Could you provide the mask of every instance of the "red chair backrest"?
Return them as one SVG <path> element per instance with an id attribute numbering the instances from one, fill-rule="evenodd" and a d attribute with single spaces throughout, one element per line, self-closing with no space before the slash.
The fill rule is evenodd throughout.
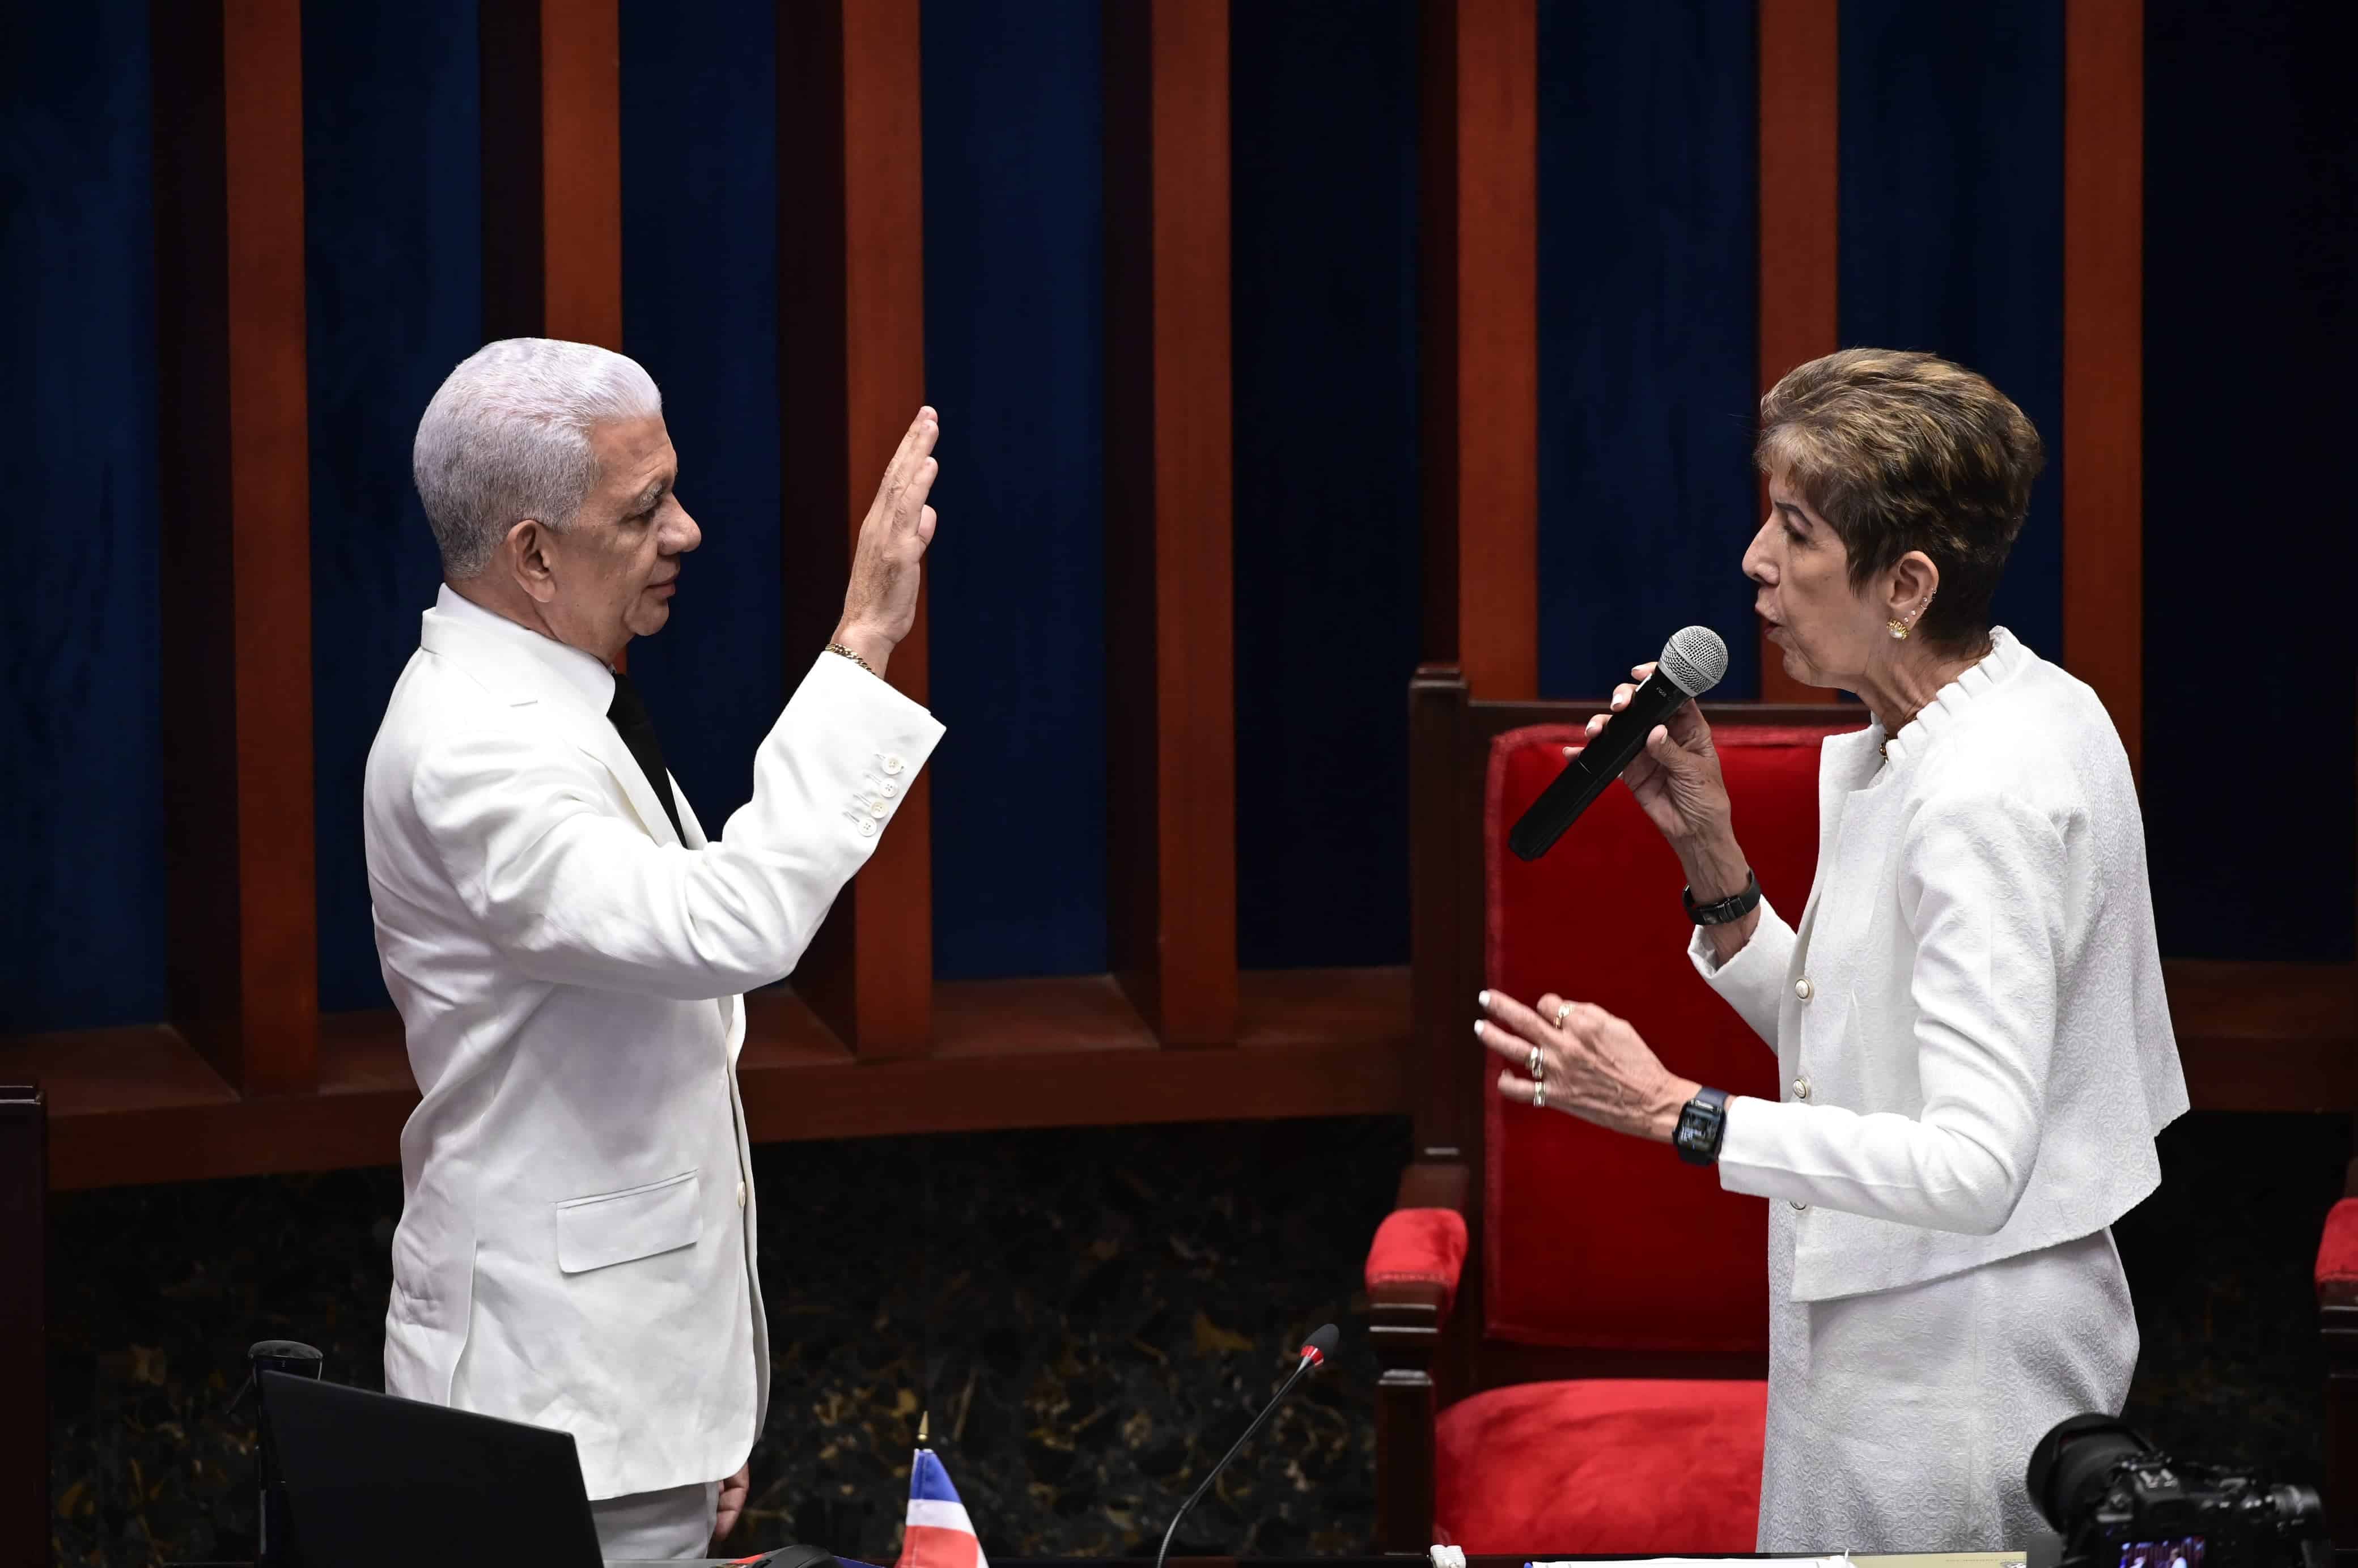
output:
<path id="1" fill-rule="evenodd" d="M 1682 1164 L 1667 1147 L 1498 1098 L 1486 1095 L 1485 1310 L 1488 1335 L 1531 1345 L 1661 1352 L 1765 1350 L 1767 1320 L 1766 1209 L 1761 1200 L 1722 1192 L 1714 1172 Z M 1595 1004 L 1629 1021 L 1673 1072 L 1735 1094 L 1778 1097 L 1775 1054 L 1695 974 L 1685 949 L 1693 928 L 1681 906 L 1679 862 L 1625 788 L 1616 784 L 1540 861 L 1524 863 L 1505 849 L 1506 831 L 1563 767 L 1562 746 L 1579 741 L 1576 728 L 1549 724 L 1509 731 L 1493 742 L 1486 786 L 1486 983 L 1533 1006 L 1544 991 Z M 1714 730 L 1739 838 L 1768 900 L 1788 921 L 1798 923 L 1813 875 L 1818 833 L 1817 783 L 1820 741 L 1839 729 L 1723 725 Z M 1498 1059 L 1482 1052 L 1476 1068 L 1494 1080 Z"/>

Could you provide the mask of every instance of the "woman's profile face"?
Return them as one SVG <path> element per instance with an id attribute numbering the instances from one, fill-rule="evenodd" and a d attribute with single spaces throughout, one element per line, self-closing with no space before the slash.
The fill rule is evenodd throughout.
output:
<path id="1" fill-rule="evenodd" d="M 1778 474 L 1768 482 L 1769 514 L 1745 554 L 1742 569 L 1757 586 L 1756 612 L 1763 620 L 1766 637 L 1781 650 L 1785 673 L 1806 686 L 1852 688 L 1855 676 L 1867 669 L 1877 649 L 1877 638 L 1888 638 L 1886 611 L 1870 598 L 1852 590 L 1846 546 L 1832 526 Z"/>

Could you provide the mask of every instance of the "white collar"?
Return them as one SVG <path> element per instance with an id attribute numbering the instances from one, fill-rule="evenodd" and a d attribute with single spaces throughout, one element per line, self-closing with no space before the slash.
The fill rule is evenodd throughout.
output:
<path id="1" fill-rule="evenodd" d="M 2019 672 L 2035 656 L 2004 626 L 1991 631 L 1992 651 L 1942 688 L 1909 722 L 1886 739 L 1878 719 L 1868 731 L 1881 746 L 1885 759 L 1896 765 L 1920 754 L 1980 696 Z"/>
<path id="2" fill-rule="evenodd" d="M 439 589 L 434 608 L 425 612 L 422 642 L 439 652 L 477 651 L 498 662 L 507 674 L 556 678 L 555 682 L 527 678 L 525 683 L 536 688 L 554 684 L 578 696 L 601 718 L 611 708 L 615 682 L 613 673 L 604 661 L 488 609 L 462 596 L 446 583 Z M 501 671 L 481 668 L 476 673 L 493 677 Z M 471 668 L 481 660 L 469 659 Z M 455 638 L 436 633 L 455 633 Z"/>

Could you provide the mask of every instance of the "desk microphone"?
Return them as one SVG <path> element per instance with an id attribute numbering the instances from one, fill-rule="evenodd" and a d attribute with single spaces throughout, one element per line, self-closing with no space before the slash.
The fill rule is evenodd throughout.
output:
<path id="1" fill-rule="evenodd" d="M 1210 1470 L 1176 1512 L 1165 1532 L 1156 1560 L 1156 1568 L 1163 1568 L 1178 1524 L 1206 1492 L 1217 1477 L 1268 1421 L 1295 1386 L 1306 1374 L 1324 1364 L 1335 1348 L 1340 1336 L 1336 1325 L 1330 1323 L 1314 1330 L 1301 1348 L 1299 1363 L 1264 1408 L 1228 1452 Z"/>
<path id="2" fill-rule="evenodd" d="M 1509 836 L 1509 848 L 1527 862 L 1540 858 L 1643 750 L 1648 735 L 1682 704 L 1714 687 L 1725 674 L 1729 655 L 1724 641 L 1709 628 L 1691 625 L 1673 635 L 1662 649 L 1655 672 L 1636 688 L 1628 705 L 1606 722 L 1524 813 Z"/>
<path id="3" fill-rule="evenodd" d="M 297 1561 L 289 1543 L 288 1505 L 283 1481 L 273 1460 L 271 1436 L 266 1419 L 258 1422 L 254 1452 L 257 1498 L 257 1568 L 285 1568 Z M 245 1389 L 259 1390 L 259 1375 L 265 1370 L 319 1380 L 324 1360 L 320 1351 L 308 1345 L 289 1340 L 265 1340 L 252 1345 L 248 1352 L 251 1370 Z M 243 1388 L 235 1399 L 243 1400 Z"/>

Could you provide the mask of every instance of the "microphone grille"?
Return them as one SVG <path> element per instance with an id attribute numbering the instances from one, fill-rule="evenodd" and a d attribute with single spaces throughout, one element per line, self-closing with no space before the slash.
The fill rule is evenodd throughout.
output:
<path id="1" fill-rule="evenodd" d="M 1662 674 L 1690 697 L 1699 697 L 1714 687 L 1725 676 L 1729 652 L 1721 637 L 1708 627 L 1690 626 L 1675 633 L 1663 647 L 1659 663 Z"/>

